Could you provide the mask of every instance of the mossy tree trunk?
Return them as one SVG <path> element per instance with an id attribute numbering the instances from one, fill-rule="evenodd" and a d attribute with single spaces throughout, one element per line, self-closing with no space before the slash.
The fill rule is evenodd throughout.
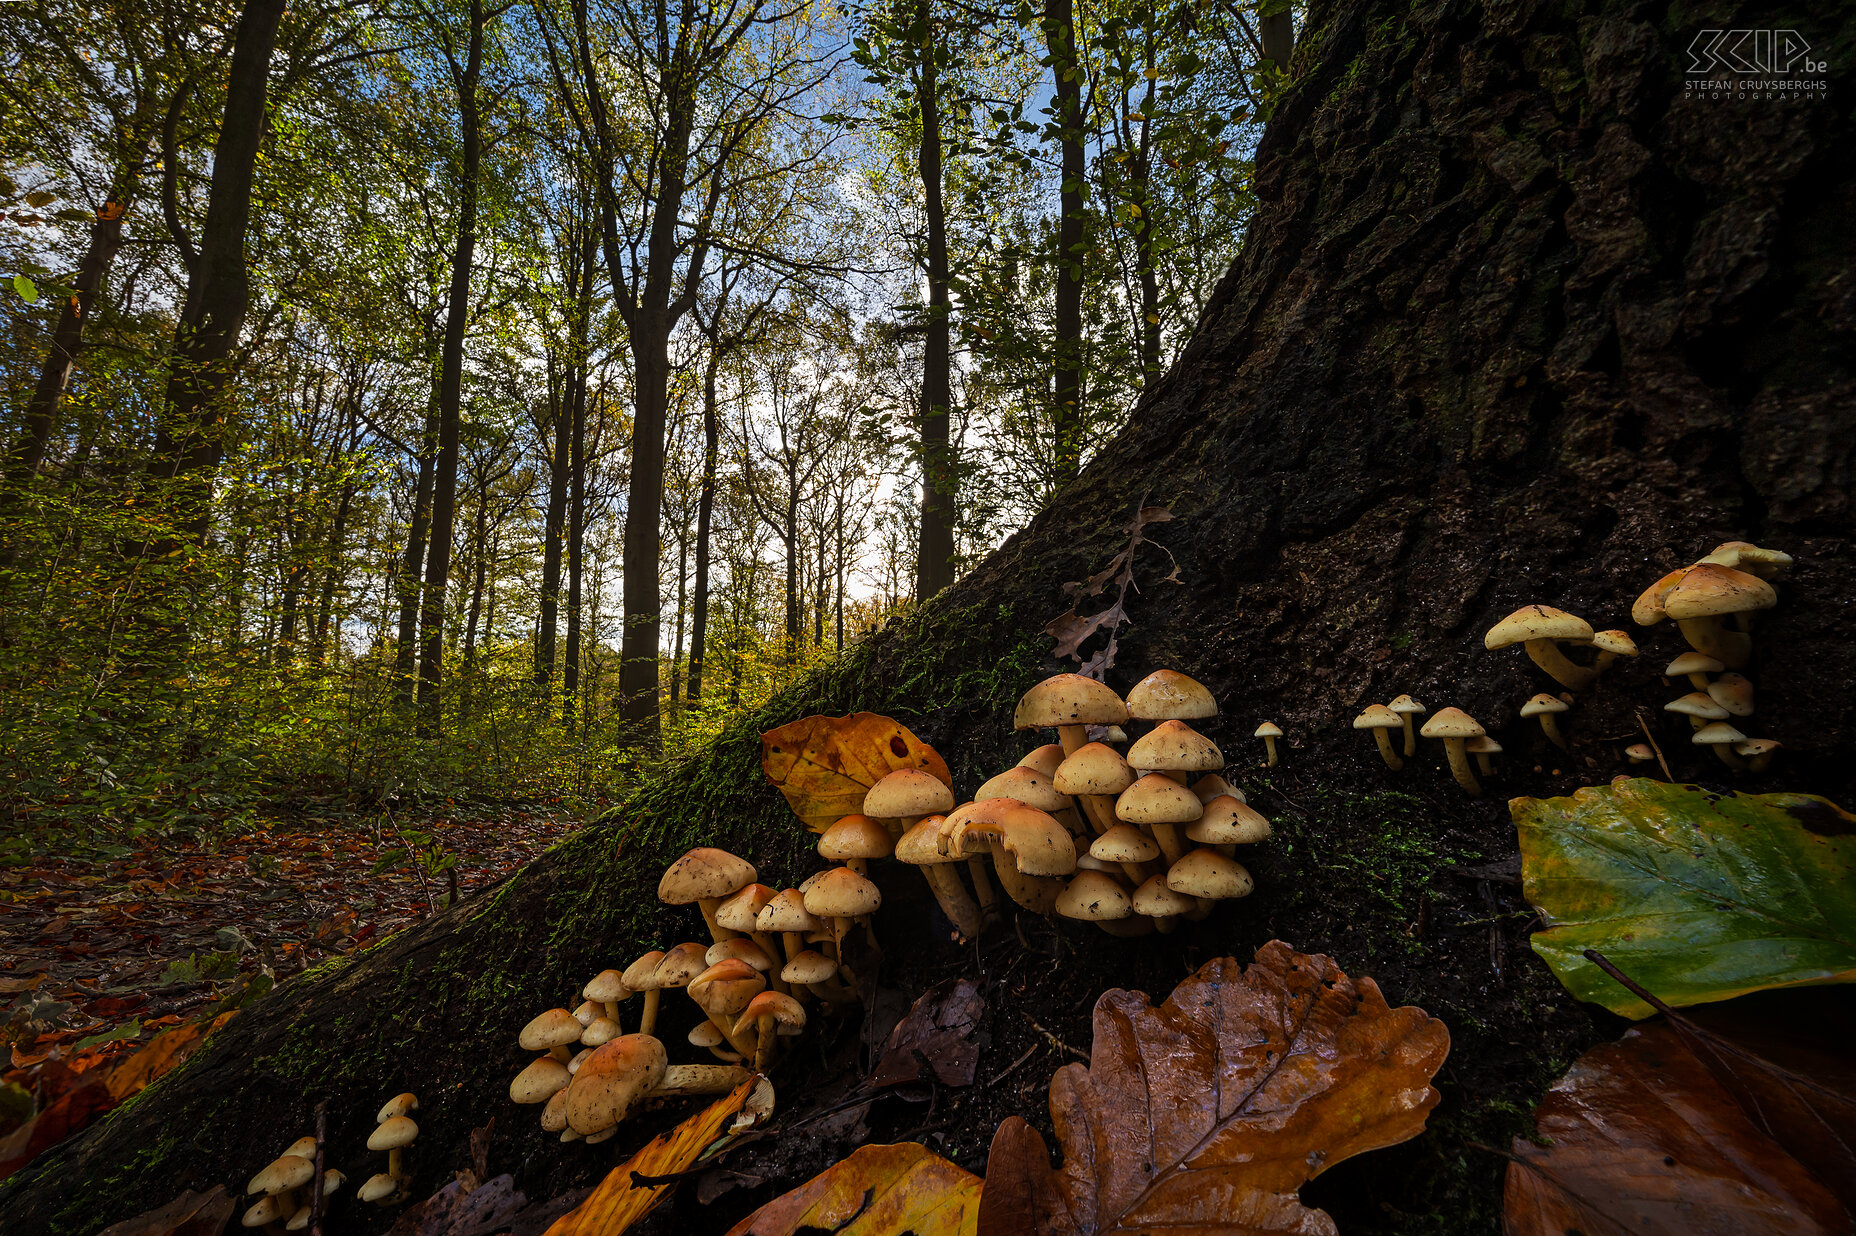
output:
<path id="1" fill-rule="evenodd" d="M 1101 568 L 1137 501 L 1169 504 L 1176 521 L 1149 530 L 1178 559 L 1180 584 L 1145 558 L 1112 685 L 1167 664 L 1206 681 L 1225 711 L 1208 727 L 1280 831 L 1258 860 L 1258 894 L 1213 916 L 1197 946 L 1244 954 L 1272 933 L 1380 976 L 1394 999 L 1420 1001 L 1452 1026 L 1452 1078 L 1499 1066 L 1520 1080 L 1453 1082 L 1410 1175 L 1437 1180 L 1449 1230 L 1485 1230 L 1501 1166 L 1461 1147 L 1465 1129 L 1496 1144 L 1592 1030 L 1525 948 L 1525 913 L 1507 891 L 1500 915 L 1439 926 L 1453 889 L 1441 865 L 1513 855 L 1507 793 L 1560 793 L 1620 771 L 1615 750 L 1674 693 L 1657 675 L 1679 644 L 1667 627 L 1636 631 L 1646 649 L 1573 712 L 1574 754 L 1563 763 L 1515 714 L 1541 683 L 1523 658 L 1484 652 L 1480 632 L 1520 604 L 1553 603 L 1612 628 L 1648 581 L 1731 537 L 1782 547 L 1799 560 L 1755 638 L 1761 726 L 1787 743 L 1773 786 L 1848 795 L 1856 654 L 1844 617 L 1856 580 L 1850 483 L 1856 443 L 1855 133 L 1835 98 L 1720 100 L 1683 92 L 1689 26 L 1624 2 L 1312 4 L 1292 78 L 1256 158 L 1260 216 L 1185 354 L 1053 508 L 944 594 L 856 647 L 511 880 L 341 966 L 301 977 L 244 1013 L 149 1093 L 0 1186 L 8 1236 L 90 1232 L 190 1187 L 242 1181 L 307 1127 L 315 1100 L 328 1099 L 336 1165 L 357 1179 L 375 1107 L 401 1088 L 421 1094 L 416 1188 L 428 1193 L 467 1161 L 467 1133 L 495 1115 L 511 1161 L 565 1155 L 504 1097 L 519 1025 L 603 968 L 697 931 L 651 896 L 661 867 L 699 838 L 751 854 L 770 884 L 811 871 L 810 843 L 759 774 L 756 731 L 813 712 L 867 708 L 899 716 L 946 755 L 964 792 L 1030 744 L 1008 733 L 1011 701 L 1052 663 L 1039 629 L 1068 604 L 1060 585 Z M 1501 792 L 1466 801 L 1429 751 L 1394 779 L 1349 721 L 1361 705 L 1403 693 L 1467 709 L 1514 753 Z M 1812 25 L 1790 16 L 1837 83 L 1850 80 L 1853 29 Z M 1267 716 L 1288 734 L 1283 766 L 1262 777 L 1250 730 Z M 1101 972 L 1135 986 L 1158 947 L 1119 942 Z M 1709 27 L 1772 25 L 1767 9 L 1711 7 Z M 1668 744 L 1678 778 L 1717 778 L 1699 754 Z M 1396 1227 L 1378 1208 L 1359 1231 Z"/>

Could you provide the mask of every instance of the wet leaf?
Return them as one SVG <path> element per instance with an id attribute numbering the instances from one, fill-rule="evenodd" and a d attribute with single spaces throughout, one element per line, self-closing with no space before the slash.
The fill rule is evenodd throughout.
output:
<path id="1" fill-rule="evenodd" d="M 112 1069 L 106 1082 L 115 1102 L 119 1102 L 130 1097 L 184 1061 L 214 1031 L 222 1027 L 235 1013 L 225 1013 L 209 1020 L 202 1018 L 166 1031 Z"/>
<path id="2" fill-rule="evenodd" d="M 864 1146 L 802 1186 L 766 1204 L 732 1229 L 727 1236 L 791 1236 L 805 1229 L 820 1229 L 842 1236 L 973 1236 L 978 1220 L 982 1181 L 916 1143 Z"/>
<path id="3" fill-rule="evenodd" d="M 226 1195 L 223 1186 L 217 1186 L 203 1194 L 188 1190 L 166 1205 L 103 1229 L 97 1236 L 220 1236 L 237 1208 L 235 1198 Z"/>
<path id="4" fill-rule="evenodd" d="M 1300 954 L 1278 940 L 1262 946 L 1248 969 L 1229 957 L 1208 963 L 1156 1008 L 1140 993 L 1111 989 L 1096 1003 L 1091 1063 L 1065 1065 L 1052 1080 L 1050 1106 L 1063 1166 L 1052 1170 L 1041 1138 L 1024 1120 L 1012 1116 L 1001 1125 L 991 1148 L 979 1232 L 1079 1236 L 1107 1231 L 1228 1230 L 1308 1234 L 1334 1232 L 1329 1216 L 1302 1204 L 1296 1192 L 1305 1181 L 1350 1156 L 1418 1135 L 1440 1095 L 1428 1083 L 1449 1052 L 1449 1035 L 1443 1024 L 1416 1007 L 1390 1008 L 1371 978 L 1351 979 L 1326 956 Z"/>
<path id="5" fill-rule="evenodd" d="M 922 1080 L 924 1065 L 942 1085 L 967 1086 L 974 1082 L 979 1050 L 972 1037 L 979 1025 L 984 1006 L 977 985 L 965 978 L 944 980 L 919 997 L 891 1033 L 880 1060 L 864 1084 L 871 1089 L 910 1084 Z"/>
<path id="6" fill-rule="evenodd" d="M 1519 831 L 1525 896 L 1540 912 L 1549 929 L 1534 935 L 1531 943 L 1573 995 L 1636 1019 L 1652 1012 L 1581 955 L 1595 948 L 1666 1003 L 1680 1007 L 1768 988 L 1856 980 L 1856 820 L 1824 799 L 1798 794 L 1716 795 L 1691 786 L 1635 779 L 1554 799 L 1516 798 L 1509 806 Z"/>
<path id="7" fill-rule="evenodd" d="M 1806 1236 L 1850 1230 L 1850 1216 L 1813 1174 L 1752 1123 L 1667 1022 L 1631 1028 L 1622 1040 L 1589 1050 L 1555 1085 L 1536 1111 L 1536 1126 L 1549 1147 L 1516 1138 L 1505 1189 L 1506 1236 L 1558 1236 L 1574 1230 L 1593 1234 L 1629 1231 L 1634 1236 Z"/>
<path id="8" fill-rule="evenodd" d="M 116 1104 L 107 1087 L 98 1080 L 81 1085 L 66 1093 L 0 1141 L 0 1180 L 28 1165 L 39 1154 L 86 1127 Z"/>
<path id="9" fill-rule="evenodd" d="M 547 1230 L 547 1236 L 619 1236 L 653 1207 L 674 1182 L 640 1183 L 634 1180 L 634 1174 L 652 1181 L 686 1172 L 729 1125 L 756 1088 L 757 1079 L 750 1079 L 700 1112 L 652 1140 L 627 1161 L 612 1171 L 577 1208 L 561 1217 Z"/>
<path id="10" fill-rule="evenodd" d="M 814 715 L 762 734 L 762 766 L 770 782 L 778 787 L 801 820 L 815 832 L 822 832 L 845 815 L 860 813 L 865 794 L 879 779 L 901 768 L 919 768 L 952 786 L 951 774 L 941 756 L 897 721 L 874 713 L 861 712 L 842 717 Z"/>

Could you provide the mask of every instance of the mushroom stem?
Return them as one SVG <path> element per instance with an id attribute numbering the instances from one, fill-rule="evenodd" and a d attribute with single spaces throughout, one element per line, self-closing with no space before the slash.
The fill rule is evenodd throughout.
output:
<path id="1" fill-rule="evenodd" d="M 1375 728 L 1373 731 L 1379 751 L 1384 761 L 1391 770 L 1398 771 L 1402 769 L 1403 763 L 1393 749 L 1388 730 L 1384 728 Z M 1407 734 L 1407 745 L 1411 742 L 1409 717 L 1405 717 L 1404 722 Z"/>
<path id="2" fill-rule="evenodd" d="M 737 933 L 722 927 L 717 923 L 715 915 L 720 902 L 718 898 L 700 898 L 697 903 L 715 944 L 735 937 Z"/>
<path id="3" fill-rule="evenodd" d="M 1162 851 L 1168 867 L 1179 860 L 1185 852 L 1180 840 L 1178 826 L 1173 823 L 1154 822 L 1151 826 L 1152 835 Z"/>
<path id="4" fill-rule="evenodd" d="M 639 1034 L 649 1035 L 653 1033 L 660 1002 L 660 990 L 655 988 L 645 990 Z"/>
<path id="5" fill-rule="evenodd" d="M 705 1013 L 708 1019 L 724 1037 L 735 1051 L 744 1057 L 752 1057 L 756 1048 L 756 1041 L 749 1035 L 743 1032 L 747 1027 L 736 1025 L 730 1025 L 726 1017 L 711 1013 Z"/>
<path id="6" fill-rule="evenodd" d="M 1119 864 L 1135 888 L 1139 888 L 1150 876 L 1147 865 L 1139 862 L 1124 862 Z"/>
<path id="7" fill-rule="evenodd" d="M 997 899 L 986 871 L 984 856 L 976 854 L 968 857 L 967 864 L 975 889 L 980 909 L 984 918 L 989 920 L 997 916 Z"/>
<path id="8" fill-rule="evenodd" d="M 756 1023 L 757 1037 L 756 1049 L 753 1055 L 754 1068 L 757 1072 L 766 1073 L 771 1060 L 772 1050 L 776 1037 L 775 1017 L 771 1014 L 767 1014 L 758 1018 Z"/>
<path id="9" fill-rule="evenodd" d="M 779 978 L 780 960 L 780 945 L 776 943 L 771 933 L 756 930 L 748 934 L 773 964 L 768 973 L 769 985 L 778 991 L 790 994 L 790 986 Z M 789 955 L 786 960 L 791 960 Z"/>
<path id="10" fill-rule="evenodd" d="M 1462 788 L 1472 796 L 1481 796 L 1482 788 L 1471 769 L 1466 749 L 1466 738 L 1444 738 L 1444 742 L 1451 771 Z"/>
<path id="11" fill-rule="evenodd" d="M 1177 916 L 1167 916 L 1153 919 L 1154 927 L 1159 934 L 1170 934 L 1178 928 Z"/>
<path id="12" fill-rule="evenodd" d="M 1555 745 L 1563 750 L 1570 751 L 1569 743 L 1559 728 L 1554 714 L 1550 712 L 1544 712 L 1539 715 L 1541 726 L 1546 737 Z M 1485 759 L 1484 764 L 1484 772 L 1491 771 Z"/>
<path id="13" fill-rule="evenodd" d="M 1554 640 L 1545 638 L 1525 640 L 1524 646 L 1527 653 L 1538 667 L 1570 690 L 1578 691 L 1589 687 L 1597 676 L 1595 669 L 1575 664 L 1563 654 Z"/>
<path id="14" fill-rule="evenodd" d="M 1746 761 L 1731 750 L 1731 744 L 1723 743 L 1711 744 L 1713 749 L 1723 762 L 1731 769 L 1737 772 L 1749 771 Z"/>
<path id="15" fill-rule="evenodd" d="M 847 859 L 845 865 L 849 867 L 852 871 L 861 876 L 868 876 L 868 861 L 862 858 L 852 857 Z"/>
<path id="16" fill-rule="evenodd" d="M 565 1064 L 572 1058 L 572 1054 L 566 1045 L 556 1044 L 549 1048 L 550 1054 L 557 1060 Z"/>
<path id="17" fill-rule="evenodd" d="M 389 1151 L 388 1174 L 396 1180 L 404 1183 L 406 1176 L 402 1167 L 402 1147 L 393 1147 Z"/>
<path id="18" fill-rule="evenodd" d="M 1750 658 L 1751 642 L 1748 634 L 1727 629 L 1717 617 L 1679 618 L 1678 623 L 1684 637 L 1694 649 L 1723 663 L 1727 668 L 1737 670 L 1745 668 Z"/>
<path id="19" fill-rule="evenodd" d="M 1494 775 L 1494 768 L 1492 759 L 1487 753 L 1477 752 L 1476 757 L 1478 770 L 1484 775 Z"/>
<path id="20" fill-rule="evenodd" d="M 1112 797 L 1102 795 L 1079 795 L 1084 810 L 1097 836 L 1105 833 L 1118 822 L 1114 814 Z"/>
<path id="21" fill-rule="evenodd" d="M 983 921 L 980 909 L 969 895 L 950 864 L 931 864 L 920 868 L 942 910 L 957 930 L 968 939 L 976 938 L 981 932 Z"/>
<path id="22" fill-rule="evenodd" d="M 652 1097 L 674 1097 L 688 1095 L 728 1093 L 754 1076 L 750 1069 L 737 1065 L 669 1065 L 660 1084 L 649 1092 Z"/>
<path id="23" fill-rule="evenodd" d="M 1063 725 L 1058 727 L 1060 742 L 1066 757 L 1073 754 L 1088 742 L 1087 725 Z"/>
<path id="24" fill-rule="evenodd" d="M 1264 735 L 1267 754 L 1265 767 L 1273 767 L 1277 766 L 1279 759 L 1275 738 L 1270 735 Z"/>
<path id="25" fill-rule="evenodd" d="M 618 1023 L 620 1019 L 618 1009 L 619 1005 L 619 1001 L 605 1001 L 601 1003 L 607 1017 L 614 1022 Z"/>
<path id="26" fill-rule="evenodd" d="M 1411 713 L 1404 713 L 1400 715 L 1403 726 L 1404 741 L 1403 746 L 1403 755 L 1407 758 L 1415 757 L 1417 753 L 1417 736 L 1413 722 Z M 1400 766 L 1394 765 L 1395 769 Z"/>

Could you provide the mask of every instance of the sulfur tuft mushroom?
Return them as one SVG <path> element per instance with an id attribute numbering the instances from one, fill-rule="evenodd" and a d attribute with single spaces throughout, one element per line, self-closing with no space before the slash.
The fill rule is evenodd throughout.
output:
<path id="1" fill-rule="evenodd" d="M 1484 728 L 1465 712 L 1454 707 L 1446 707 L 1434 713 L 1421 729 L 1421 736 L 1443 740 L 1452 773 L 1462 788 L 1472 796 L 1480 796 L 1482 789 L 1471 770 L 1465 748 L 1468 740 L 1486 734 Z"/>
<path id="2" fill-rule="evenodd" d="M 1665 705 L 1665 711 L 1687 716 L 1693 729 L 1700 730 L 1707 722 L 1725 720 L 1730 714 L 1709 695 L 1702 692 L 1691 692 Z"/>
<path id="3" fill-rule="evenodd" d="M 1743 675 L 1728 671 L 1707 686 L 1707 695 L 1734 717 L 1745 717 L 1755 712 L 1753 683 Z"/>
<path id="4" fill-rule="evenodd" d="M 680 856 L 665 872 L 658 887 L 659 900 L 672 905 L 698 904 L 715 943 L 727 938 L 731 933 L 716 922 L 715 913 L 721 902 L 756 880 L 756 871 L 752 864 L 723 850 L 711 847 L 697 847 Z"/>
<path id="5" fill-rule="evenodd" d="M 740 1015 L 739 1024 L 752 1024 L 756 1030 L 756 1043 L 753 1059 L 755 1070 L 764 1074 L 771 1064 L 772 1052 L 781 1029 L 802 1030 L 806 1023 L 806 1015 L 803 1006 L 789 996 L 773 991 L 764 991 L 754 997 Z"/>
<path id="6" fill-rule="evenodd" d="M 753 1055 L 755 1044 L 744 1028 L 737 1026 L 736 1020 L 752 999 L 766 988 L 763 976 L 742 960 L 728 959 L 709 967 L 689 983 L 688 990 L 690 996 L 729 1041 L 734 1050 L 745 1056 Z"/>
<path id="7" fill-rule="evenodd" d="M 1782 745 L 1779 741 L 1771 739 L 1751 739 L 1733 746 L 1734 753 L 1746 760 L 1748 770 L 1755 773 L 1762 773 L 1768 770 L 1774 754 Z"/>
<path id="8" fill-rule="evenodd" d="M 639 1033 L 649 1034 L 653 1032 L 660 1001 L 661 984 L 654 982 L 655 971 L 666 955 L 661 951 L 654 950 L 646 953 L 629 966 L 621 975 L 621 981 L 630 990 L 643 992 L 644 998 Z"/>
<path id="9" fill-rule="evenodd" d="M 1127 918 L 1133 913 L 1131 895 L 1114 876 L 1087 869 L 1078 871 L 1056 901 L 1055 912 L 1061 916 L 1086 921 L 1103 921 Z"/>
<path id="10" fill-rule="evenodd" d="M 1120 824 L 1096 838 L 1089 848 L 1090 855 L 1102 861 L 1117 864 L 1124 870 L 1131 883 L 1138 886 L 1149 877 L 1144 865 L 1161 857 L 1161 850 L 1152 839 L 1130 824 Z"/>
<path id="11" fill-rule="evenodd" d="M 1408 694 L 1401 694 L 1388 703 L 1387 707 L 1402 720 L 1404 732 L 1404 745 L 1402 754 L 1406 758 L 1413 758 L 1417 753 L 1417 736 L 1412 718 L 1423 715 L 1428 709 Z"/>
<path id="12" fill-rule="evenodd" d="M 1599 652 L 1592 668 L 1595 675 L 1603 674 L 1618 657 L 1633 658 L 1639 656 L 1639 650 L 1633 639 L 1624 631 L 1616 629 L 1596 632 L 1591 643 Z"/>
<path id="13" fill-rule="evenodd" d="M 1528 700 L 1520 709 L 1520 714 L 1523 718 L 1538 717 L 1543 732 L 1549 741 L 1563 750 L 1569 750 L 1569 744 L 1556 722 L 1556 714 L 1568 711 L 1569 705 L 1552 695 L 1540 693 Z"/>
<path id="14" fill-rule="evenodd" d="M 1694 732 L 1691 739 L 1694 744 L 1710 747 L 1727 766 L 1736 771 L 1746 771 L 1746 764 L 1733 750 L 1734 745 L 1748 741 L 1747 737 L 1725 721 L 1715 721 Z"/>
<path id="15" fill-rule="evenodd" d="M 1721 661 L 1729 669 L 1744 668 L 1751 656 L 1750 638 L 1742 631 L 1727 628 L 1721 619 L 1771 607 L 1778 601 L 1772 586 L 1755 575 L 1713 564 L 1703 564 L 1690 568 L 1662 600 L 1663 613 L 1676 621 L 1692 647 Z"/>
<path id="16" fill-rule="evenodd" d="M 1217 716 L 1217 704 L 1208 689 L 1188 675 L 1169 669 L 1153 671 L 1130 689 L 1126 698 L 1126 706 L 1131 719 L 1152 721 L 1175 720 L 1196 720 Z"/>
<path id="17" fill-rule="evenodd" d="M 587 983 L 581 993 L 586 1000 L 596 1002 L 602 1006 L 605 1017 L 615 1023 L 619 1020 L 618 1005 L 632 996 L 632 991 L 624 985 L 622 974 L 617 970 L 607 969 L 602 971 Z"/>
<path id="18" fill-rule="evenodd" d="M 630 1034 L 613 1040 L 596 1049 L 577 1071 L 566 1093 L 565 1112 L 568 1129 L 588 1139 L 623 1122 L 637 1102 L 663 1080 L 668 1062 L 664 1045 L 652 1035 Z"/>
<path id="19" fill-rule="evenodd" d="M 571 1057 L 570 1046 L 579 1042 L 584 1029 L 580 1022 L 566 1009 L 557 1008 L 548 1010 L 531 1020 L 519 1034 L 519 1045 L 525 1051 L 547 1051 L 563 1064 Z"/>
<path id="20" fill-rule="evenodd" d="M 1054 779 L 1057 768 L 1063 763 L 1066 757 L 1061 744 L 1043 744 L 1028 753 L 1018 762 L 1019 766 L 1031 768 L 1049 779 Z"/>
<path id="21" fill-rule="evenodd" d="M 869 860 L 889 857 L 894 848 L 894 840 L 887 828 L 868 815 L 854 814 L 842 818 L 825 830 L 816 846 L 817 853 L 828 862 L 847 866 L 859 875 L 867 875 Z"/>
<path id="22" fill-rule="evenodd" d="M 1624 752 L 1628 760 L 1633 764 L 1652 761 L 1655 757 L 1654 749 L 1645 743 L 1637 743 L 1626 747 Z"/>
<path id="23" fill-rule="evenodd" d="M 1116 799 L 1115 814 L 1120 821 L 1144 826 L 1152 832 L 1169 865 L 1185 850 L 1179 839 L 1179 826 L 1201 818 L 1204 808 L 1196 794 L 1178 782 L 1160 773 L 1149 773 L 1136 781 Z"/>
<path id="24" fill-rule="evenodd" d="M 996 798 L 965 804 L 945 818 L 941 833 L 949 849 L 973 853 L 982 846 L 990 854 L 1004 890 L 1016 903 L 1036 913 L 1049 913 L 1062 890 L 1061 877 L 1075 870 L 1075 842 L 1069 831 L 1051 815 L 1012 798 Z"/>
<path id="25" fill-rule="evenodd" d="M 945 813 L 954 807 L 955 800 L 950 787 L 931 774 L 919 769 L 907 768 L 893 771 L 876 782 L 866 794 L 863 804 L 863 815 L 878 819 L 899 821 L 898 833 L 928 815 Z"/>
<path id="26" fill-rule="evenodd" d="M 1467 753 L 1475 757 L 1478 769 L 1483 775 L 1494 775 L 1494 769 L 1492 757 L 1503 752 L 1502 744 L 1486 734 L 1480 737 L 1470 739 L 1466 744 L 1465 749 Z"/>
<path id="27" fill-rule="evenodd" d="M 1537 666 L 1558 682 L 1575 692 L 1589 687 L 1596 677 L 1596 669 L 1575 664 L 1559 649 L 1561 641 L 1583 646 L 1592 643 L 1594 633 L 1589 624 L 1574 615 L 1550 606 L 1535 604 L 1516 610 L 1489 629 L 1485 636 L 1485 648 L 1494 651 L 1520 643 Z"/>
<path id="28" fill-rule="evenodd" d="M 1706 692 L 1711 684 L 1708 675 L 1721 673 L 1727 668 L 1717 659 L 1695 651 L 1688 651 L 1676 657 L 1665 667 L 1664 675 L 1671 678 L 1686 676 L 1697 691 Z"/>
<path id="29" fill-rule="evenodd" d="M 895 859 L 920 870 L 947 919 L 964 938 L 975 939 L 983 929 L 983 919 L 979 908 L 961 883 L 955 867 L 963 861 L 964 855 L 945 853 L 940 849 L 942 816 L 930 816 L 919 822 L 906 833 L 896 846 Z"/>
<path id="30" fill-rule="evenodd" d="M 1393 749 L 1388 731 L 1404 728 L 1405 722 L 1386 705 L 1371 704 L 1353 720 L 1353 728 L 1357 730 L 1370 730 L 1373 734 L 1379 751 L 1385 764 L 1393 771 L 1402 770 L 1403 762 Z"/>
<path id="31" fill-rule="evenodd" d="M 1065 754 L 1071 754 L 1088 742 L 1087 727 L 1091 725 L 1119 725 L 1130 719 L 1126 705 L 1113 690 L 1100 682 L 1077 674 L 1066 673 L 1053 676 L 1035 685 L 1022 696 L 1014 712 L 1015 730 L 1057 728 Z"/>
<path id="32" fill-rule="evenodd" d="M 1262 738 L 1265 742 L 1267 755 L 1265 767 L 1276 767 L 1279 761 L 1279 755 L 1276 743 L 1279 738 L 1283 737 L 1283 732 L 1274 722 L 1266 720 L 1259 725 L 1253 733 L 1254 737 Z"/>
<path id="33" fill-rule="evenodd" d="M 1060 793 L 1073 796 L 1081 803 L 1097 834 L 1104 831 L 1115 824 L 1113 799 L 1135 782 L 1137 774 L 1120 753 L 1104 743 L 1092 742 L 1084 745 L 1065 758 L 1052 777 L 1053 788 Z"/>
<path id="34" fill-rule="evenodd" d="M 805 894 L 805 907 L 808 912 L 830 923 L 834 949 L 843 967 L 843 939 L 852 921 L 876 911 L 881 905 L 881 892 L 870 881 L 845 866 L 828 870 Z"/>

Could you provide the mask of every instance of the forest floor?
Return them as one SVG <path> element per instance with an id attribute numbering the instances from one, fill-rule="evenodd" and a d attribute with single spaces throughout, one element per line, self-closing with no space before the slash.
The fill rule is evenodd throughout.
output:
<path id="1" fill-rule="evenodd" d="M 146 838 L 115 858 L 41 857 L 0 872 L 0 1032 L 11 1059 L 0 1064 L 0 1080 L 29 1084 L 34 1067 L 51 1058 L 80 1069 L 101 1065 L 209 1006 L 227 1008 L 325 960 L 354 952 L 447 906 L 449 900 L 501 881 L 584 822 L 581 816 L 554 803 L 530 800 L 510 807 L 458 802 L 356 813 L 345 804 L 309 804 L 237 836 L 204 842 Z"/>

